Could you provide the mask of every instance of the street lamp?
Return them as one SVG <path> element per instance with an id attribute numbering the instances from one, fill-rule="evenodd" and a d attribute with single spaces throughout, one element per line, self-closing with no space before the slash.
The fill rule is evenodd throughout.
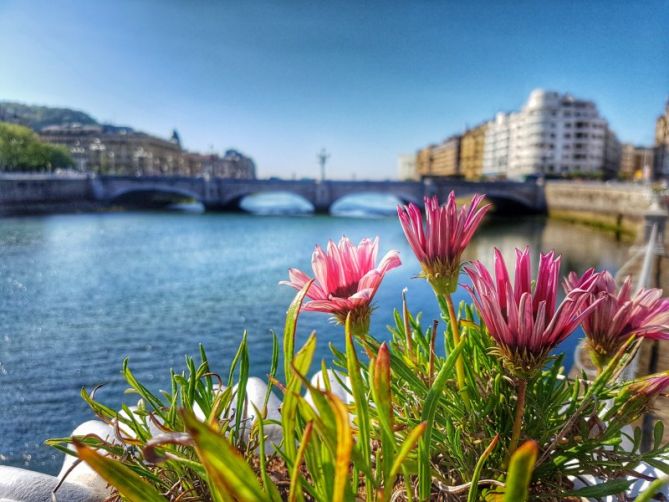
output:
<path id="1" fill-rule="evenodd" d="M 325 181 L 325 167 L 326 163 L 330 156 L 330 154 L 326 152 L 325 148 L 322 148 L 320 152 L 317 157 L 319 162 L 321 174 L 321 181 Z"/>

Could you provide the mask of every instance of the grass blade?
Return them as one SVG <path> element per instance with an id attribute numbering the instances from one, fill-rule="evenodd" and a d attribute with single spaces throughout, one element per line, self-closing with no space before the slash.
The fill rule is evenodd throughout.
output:
<path id="1" fill-rule="evenodd" d="M 511 457 L 510 462 L 509 469 L 506 480 L 503 502 L 524 502 L 528 500 L 529 486 L 538 454 L 538 446 L 535 441 L 529 440 L 518 447 Z"/>
<path id="2" fill-rule="evenodd" d="M 219 501 L 236 500 L 247 502 L 257 502 L 267 500 L 267 497 L 254 472 L 246 461 L 224 436 L 220 435 L 208 425 L 198 421 L 192 413 L 184 409 L 182 416 L 187 431 L 192 438 L 198 455 L 208 474 L 208 482 L 213 495 Z"/>
<path id="3" fill-rule="evenodd" d="M 474 472 L 472 476 L 470 489 L 468 495 L 467 502 L 476 502 L 478 494 L 478 484 L 483 467 L 485 462 L 499 442 L 499 434 L 496 434 L 492 441 L 483 453 L 476 464 Z"/>
<path id="4" fill-rule="evenodd" d="M 77 451 L 78 457 L 87 464 L 98 474 L 113 487 L 117 489 L 120 494 L 132 502 L 165 502 L 165 498 L 151 485 L 138 476 L 135 472 L 120 462 L 102 455 L 93 449 L 88 447 L 77 439 L 73 439 L 73 443 Z"/>

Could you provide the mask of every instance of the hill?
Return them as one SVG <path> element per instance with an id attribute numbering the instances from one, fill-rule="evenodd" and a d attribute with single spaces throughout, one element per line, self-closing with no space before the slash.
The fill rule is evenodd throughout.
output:
<path id="1" fill-rule="evenodd" d="M 74 109 L 31 105 L 7 101 L 0 101 L 0 121 L 18 124 L 25 126 L 37 131 L 51 125 L 58 125 L 70 123 L 78 123 L 86 125 L 95 125 L 99 123 L 96 120 L 86 113 Z"/>

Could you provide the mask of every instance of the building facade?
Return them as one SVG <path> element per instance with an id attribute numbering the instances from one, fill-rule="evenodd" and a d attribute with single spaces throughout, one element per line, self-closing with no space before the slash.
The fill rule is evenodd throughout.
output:
<path id="1" fill-rule="evenodd" d="M 417 151 L 416 158 L 416 171 L 419 177 L 425 177 L 430 175 L 432 171 L 433 154 L 433 150 L 436 145 L 429 145 Z"/>
<path id="2" fill-rule="evenodd" d="M 521 110 L 509 113 L 499 113 L 485 124 L 463 134 L 458 174 L 470 179 L 520 179 L 534 175 L 541 175 L 561 177 L 578 176 L 599 176 L 610 178 L 616 175 L 619 167 L 621 150 L 619 141 L 592 101 L 578 99 L 571 95 L 552 91 L 534 90 Z"/>
<path id="3" fill-rule="evenodd" d="M 431 145 L 418 151 L 417 156 L 417 172 L 420 177 L 453 177 L 460 176 L 459 162 L 460 158 L 460 150 L 461 136 L 455 135 L 448 138 L 441 143 L 436 145 Z"/>
<path id="4" fill-rule="evenodd" d="M 100 174 L 135 176 L 170 175 L 199 176 L 252 179 L 256 177 L 254 161 L 234 150 L 228 150 L 223 157 L 214 154 L 204 155 L 183 150 L 178 133 L 174 130 L 170 140 L 160 138 L 126 128 L 103 125 L 66 124 L 46 127 L 38 132 L 43 141 L 68 147 L 79 171 Z"/>
<path id="5" fill-rule="evenodd" d="M 606 167 L 607 123 L 599 114 L 595 105 L 592 101 L 577 99 L 568 94 L 561 94 L 551 91 L 535 90 L 531 94 L 517 121 L 515 138 L 511 141 L 512 172 L 516 175 L 542 174 L 549 175 L 588 175 L 603 174 Z M 613 143 L 613 138 L 608 139 Z"/>
<path id="6" fill-rule="evenodd" d="M 462 136 L 460 144 L 460 154 L 459 165 L 460 173 L 466 180 L 480 180 L 483 174 L 483 166 L 486 131 L 489 124 L 485 123 L 467 130 Z"/>
<path id="7" fill-rule="evenodd" d="M 512 114 L 504 113 L 498 113 L 493 120 L 489 121 L 487 125 L 484 141 L 484 150 L 482 172 L 483 178 L 494 179 L 499 179 L 506 178 L 508 174 L 511 128 Z"/>
<path id="8" fill-rule="evenodd" d="M 413 154 L 403 154 L 398 156 L 397 162 L 398 174 L 398 179 L 402 181 L 408 181 L 415 180 L 419 179 L 417 168 L 417 155 Z"/>
<path id="9" fill-rule="evenodd" d="M 254 161 L 233 149 L 228 149 L 221 158 L 217 155 L 210 156 L 209 163 L 204 170 L 212 177 L 244 179 L 256 179 L 256 169 Z"/>
<path id="10" fill-rule="evenodd" d="M 655 136 L 654 159 L 654 176 L 657 178 L 665 178 L 669 177 L 669 98 L 665 106 L 664 114 L 658 117 L 656 121 Z"/>
<path id="11" fill-rule="evenodd" d="M 177 143 L 134 131 L 130 129 L 96 125 L 67 124 L 43 128 L 39 133 L 43 141 L 64 146 L 70 150 L 78 171 L 91 172 L 101 174 L 145 175 L 179 174 L 181 166 L 181 147 Z"/>
<path id="12" fill-rule="evenodd" d="M 623 144 L 621 148 L 621 154 L 619 176 L 621 179 L 638 181 L 648 179 L 651 173 L 651 168 L 653 164 L 654 153 L 653 148 L 638 146 L 631 144 Z"/>

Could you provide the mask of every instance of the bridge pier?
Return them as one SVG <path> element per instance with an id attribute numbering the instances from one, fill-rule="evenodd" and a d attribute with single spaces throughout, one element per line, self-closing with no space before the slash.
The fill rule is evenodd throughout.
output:
<path id="1" fill-rule="evenodd" d="M 214 201 L 201 201 L 205 208 L 205 212 L 218 212 L 239 213 L 243 213 L 245 212 L 241 207 L 239 203 L 241 201 L 233 201 L 226 203 L 222 203 Z"/>
<path id="2" fill-rule="evenodd" d="M 330 206 L 328 205 L 321 204 L 319 205 L 314 205 L 314 214 L 325 215 L 329 215 L 330 213 Z"/>

